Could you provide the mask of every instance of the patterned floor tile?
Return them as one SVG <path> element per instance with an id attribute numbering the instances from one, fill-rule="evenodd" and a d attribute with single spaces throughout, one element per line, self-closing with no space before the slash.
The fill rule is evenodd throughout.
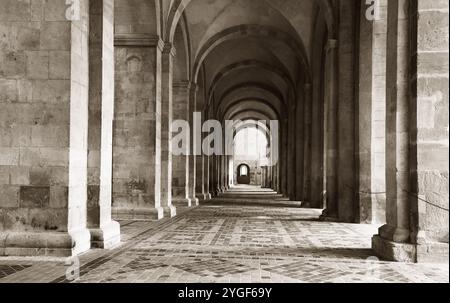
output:
<path id="1" fill-rule="evenodd" d="M 267 191 L 257 195 L 239 190 L 193 208 L 181 211 L 177 217 L 160 221 L 121 221 L 123 244 L 112 250 L 92 250 L 80 257 L 79 277 L 74 279 L 68 277 L 67 273 L 71 263 L 64 260 L 19 259 L 15 260 L 0 258 L 0 283 L 17 282 L 66 282 L 88 283 L 99 282 L 106 283 L 149 282 L 164 283 L 235 282 L 239 283 L 332 282 L 372 283 L 387 282 L 413 283 L 449 282 L 448 264 L 405 264 L 380 261 L 374 257 L 371 248 L 371 238 L 377 231 L 378 226 L 323 222 L 318 220 L 322 210 L 300 208 L 299 203 L 291 202 Z"/>

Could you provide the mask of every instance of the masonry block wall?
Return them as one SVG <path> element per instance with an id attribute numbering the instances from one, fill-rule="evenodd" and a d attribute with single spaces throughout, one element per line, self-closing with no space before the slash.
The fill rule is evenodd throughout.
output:
<path id="1" fill-rule="evenodd" d="M 426 261 L 434 251 L 438 255 L 442 255 L 439 250 L 446 249 L 448 254 L 449 228 L 449 161 L 448 145 L 449 129 L 449 99 L 448 86 L 449 54 L 448 50 L 449 36 L 449 17 L 448 13 L 449 3 L 445 1 L 430 1 L 418 0 L 412 11 L 416 10 L 416 15 L 412 14 L 412 18 L 416 20 L 413 24 L 412 35 L 412 62 L 417 61 L 417 70 L 412 71 L 411 82 L 413 89 L 411 116 L 411 179 L 412 183 L 411 196 L 416 207 L 413 208 L 413 230 L 417 233 L 416 240 L 418 244 L 418 261 Z M 442 245 L 433 245 L 433 243 L 442 243 Z"/>
<path id="2" fill-rule="evenodd" d="M 67 7 L 64 1 L 24 1 L 2 0 L 0 14 L 0 105 L 0 230 L 0 254 L 29 255 L 47 255 L 56 249 L 62 256 L 89 249 L 89 233 L 86 229 L 87 128 L 88 78 L 88 0 L 80 1 L 80 19 L 72 22 L 66 16 Z M 75 246 L 72 250 L 72 240 Z"/>

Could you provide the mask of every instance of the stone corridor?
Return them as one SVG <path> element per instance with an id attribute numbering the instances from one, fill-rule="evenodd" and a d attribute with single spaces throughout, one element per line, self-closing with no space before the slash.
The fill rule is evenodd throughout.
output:
<path id="1" fill-rule="evenodd" d="M 115 283 L 132 282 L 177 282 L 181 283 L 212 282 L 353 282 L 426 282 L 449 282 L 448 266 L 425 264 L 399 263 L 379 261 L 373 254 L 371 248 L 371 239 L 378 226 L 341 223 L 322 222 L 318 220 L 322 210 L 302 208 L 300 202 L 292 202 L 269 190 L 248 186 L 233 189 L 197 207 L 180 209 L 178 217 L 156 221 L 121 221 L 122 243 L 114 249 L 108 250 L 94 249 L 80 256 L 80 266 L 79 280 L 67 280 L 66 272 L 70 267 L 64 258 L 21 258 L 7 257 L 0 258 L 0 283 L 11 282 L 111 282 Z"/>

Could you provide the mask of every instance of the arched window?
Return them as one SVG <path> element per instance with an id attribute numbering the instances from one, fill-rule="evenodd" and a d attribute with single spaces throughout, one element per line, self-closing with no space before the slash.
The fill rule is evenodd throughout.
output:
<path id="1" fill-rule="evenodd" d="M 248 167 L 246 165 L 242 165 L 240 168 L 240 176 L 247 176 L 248 174 Z"/>

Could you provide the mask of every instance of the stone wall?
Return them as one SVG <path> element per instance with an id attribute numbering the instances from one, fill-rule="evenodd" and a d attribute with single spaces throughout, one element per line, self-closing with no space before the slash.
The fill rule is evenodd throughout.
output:
<path id="1" fill-rule="evenodd" d="M 417 0 L 417 15 L 410 17 L 418 20 L 412 24 L 412 42 L 414 46 L 412 52 L 413 63 L 417 59 L 417 70 L 413 70 L 411 78 L 413 89 L 411 115 L 411 177 L 412 181 L 411 196 L 414 205 L 413 212 L 413 229 L 417 233 L 416 240 L 420 245 L 418 249 L 418 257 L 419 261 L 426 259 L 431 249 L 428 243 L 447 243 L 447 259 L 448 261 L 449 221 L 449 154 L 448 150 L 449 124 L 449 97 L 448 88 L 449 54 L 448 50 L 449 36 L 449 17 L 448 13 L 449 3 L 445 1 L 431 1 Z"/>
<path id="2" fill-rule="evenodd" d="M 62 1 L 0 0 L 0 8 L 0 78 L 0 175 L 0 232 L 0 239 L 4 238 L 5 254 L 23 254 L 27 255 L 46 254 L 57 248 L 65 255 L 83 251 L 89 248 L 89 234 L 86 229 L 87 134 L 88 74 L 88 0 L 80 1 L 80 19 L 68 20 L 66 14 L 68 6 Z M 71 239 L 66 236 L 68 231 L 77 245 L 71 250 Z M 56 233 L 54 238 L 44 235 L 52 232 Z M 62 237 L 58 243 L 57 237 Z"/>

